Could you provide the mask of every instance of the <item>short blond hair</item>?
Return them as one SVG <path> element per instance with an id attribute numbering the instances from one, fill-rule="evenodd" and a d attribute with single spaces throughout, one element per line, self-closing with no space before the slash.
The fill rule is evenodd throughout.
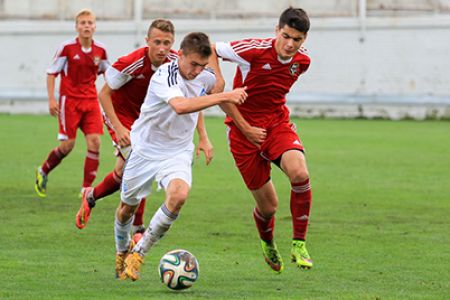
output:
<path id="1" fill-rule="evenodd" d="M 155 19 L 151 24 L 148 30 L 147 35 L 149 38 L 153 28 L 159 29 L 160 30 L 164 32 L 171 33 L 173 36 L 175 33 L 175 29 L 173 24 L 170 20 L 164 19 Z"/>
<path id="2" fill-rule="evenodd" d="M 78 21 L 78 20 L 80 16 L 93 16 L 95 22 L 96 18 L 96 17 L 94 13 L 89 9 L 83 9 L 81 10 L 77 13 L 75 19 L 77 25 Z"/>

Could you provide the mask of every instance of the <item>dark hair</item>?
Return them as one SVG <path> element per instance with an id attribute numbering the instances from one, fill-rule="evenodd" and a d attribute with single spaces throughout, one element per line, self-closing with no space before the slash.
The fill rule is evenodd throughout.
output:
<path id="1" fill-rule="evenodd" d="M 180 49 L 182 50 L 185 55 L 192 53 L 198 53 L 201 57 L 205 58 L 209 57 L 212 53 L 211 46 L 209 38 L 205 33 L 199 32 L 192 32 L 185 36 L 183 40 L 180 45 Z"/>
<path id="2" fill-rule="evenodd" d="M 170 33 L 174 35 L 175 33 L 175 29 L 173 24 L 170 20 L 162 19 L 155 19 L 151 24 L 148 30 L 147 36 L 150 37 L 151 31 L 154 28 L 158 29 L 164 32 Z"/>
<path id="3" fill-rule="evenodd" d="M 299 8 L 288 7 L 283 13 L 282 13 L 279 19 L 279 23 L 278 25 L 281 30 L 285 25 L 286 25 L 299 31 L 303 33 L 307 33 L 309 31 L 310 27 L 310 23 L 309 18 L 307 14 L 303 9 Z"/>

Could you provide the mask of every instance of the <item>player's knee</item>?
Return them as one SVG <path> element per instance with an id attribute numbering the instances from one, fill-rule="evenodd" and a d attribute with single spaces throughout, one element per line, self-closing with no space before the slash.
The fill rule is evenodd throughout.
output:
<path id="1" fill-rule="evenodd" d="M 178 189 L 170 194 L 168 198 L 168 202 L 169 202 L 171 207 L 174 208 L 175 211 L 179 211 L 181 208 L 185 203 L 188 197 L 189 191 L 190 190 L 184 189 Z"/>
<path id="2" fill-rule="evenodd" d="M 296 170 L 289 176 L 292 183 L 297 183 L 307 181 L 305 180 L 309 179 L 309 174 L 307 170 L 301 169 L 297 169 L 299 170 Z"/>
<path id="3" fill-rule="evenodd" d="M 60 146 L 59 147 L 60 151 L 66 156 L 72 151 L 75 145 L 75 141 L 73 140 L 70 140 L 62 142 Z"/>
<path id="4" fill-rule="evenodd" d="M 134 214 L 136 207 L 134 206 L 130 206 L 122 202 L 118 209 L 117 208 L 116 216 L 117 214 L 117 219 L 122 223 L 126 223 L 131 219 Z"/>
<path id="5" fill-rule="evenodd" d="M 89 150 L 98 152 L 100 148 L 101 142 L 100 137 L 96 136 L 94 136 L 87 139 L 87 145 Z"/>
<path id="6" fill-rule="evenodd" d="M 276 204 L 267 205 L 261 208 L 259 208 L 261 215 L 266 218 L 269 219 L 273 216 L 274 216 L 277 210 L 278 206 L 277 202 Z"/>

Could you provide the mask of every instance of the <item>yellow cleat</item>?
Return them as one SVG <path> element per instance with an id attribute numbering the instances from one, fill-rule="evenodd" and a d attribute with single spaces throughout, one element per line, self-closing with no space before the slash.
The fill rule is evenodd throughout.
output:
<path id="1" fill-rule="evenodd" d="M 263 255 L 266 262 L 271 268 L 273 271 L 279 274 L 283 271 L 284 267 L 283 261 L 275 243 L 276 242 L 267 242 L 263 240 L 261 240 L 261 246 L 263 251 Z"/>
<path id="2" fill-rule="evenodd" d="M 40 167 L 36 169 L 35 173 L 36 177 L 35 186 L 35 190 L 38 196 L 43 198 L 47 196 L 46 191 L 46 187 L 48 179 L 46 174 L 43 173 Z"/>
<path id="3" fill-rule="evenodd" d="M 128 255 L 125 260 L 125 268 L 124 272 L 127 277 L 134 281 L 138 280 L 140 278 L 140 274 L 142 263 L 143 265 L 144 260 L 143 256 L 137 252 L 133 252 Z"/>
<path id="4" fill-rule="evenodd" d="M 124 272 L 125 268 L 125 261 L 130 252 L 136 244 L 131 239 L 129 249 L 125 252 L 121 253 L 121 252 L 116 253 L 115 267 L 116 275 L 116 279 L 123 280 L 127 279 L 127 277 Z"/>
<path id="5" fill-rule="evenodd" d="M 313 262 L 306 248 L 306 244 L 305 241 L 297 240 L 293 240 L 292 244 L 291 255 L 292 262 L 296 263 L 296 265 L 300 268 L 307 269 L 311 269 L 313 265 Z"/>

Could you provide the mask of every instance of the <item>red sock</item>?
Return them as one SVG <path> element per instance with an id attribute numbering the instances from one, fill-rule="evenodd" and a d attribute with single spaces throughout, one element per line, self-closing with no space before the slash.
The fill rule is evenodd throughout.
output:
<path id="1" fill-rule="evenodd" d="M 146 198 L 143 198 L 140 203 L 137 210 L 136 209 L 135 216 L 133 224 L 135 226 L 143 225 L 143 218 L 145 207 L 146 202 Z"/>
<path id="2" fill-rule="evenodd" d="M 56 167 L 62 160 L 66 155 L 67 154 L 62 153 L 60 149 L 56 146 L 49 154 L 47 158 L 44 162 L 41 167 L 42 171 L 47 175 L 48 175 L 50 171 Z"/>
<path id="3" fill-rule="evenodd" d="M 292 188 L 291 193 L 290 207 L 291 211 L 293 226 L 293 239 L 305 240 L 306 236 L 309 218 L 312 199 L 312 194 L 309 179 L 308 179 L 303 182 L 297 183 L 291 183 Z"/>
<path id="4" fill-rule="evenodd" d="M 114 170 L 113 172 L 109 173 L 98 185 L 94 187 L 93 196 L 95 200 L 97 200 L 105 197 L 119 190 L 120 188 L 121 183 L 122 179 Z"/>
<path id="5" fill-rule="evenodd" d="M 95 179 L 99 164 L 99 152 L 96 152 L 88 150 L 85 160 L 84 169 L 84 176 L 83 187 L 90 187 Z"/>
<path id="6" fill-rule="evenodd" d="M 269 219 L 261 215 L 256 206 L 253 212 L 253 216 L 261 239 L 267 242 L 269 242 L 273 240 L 273 235 L 275 224 L 275 217 L 273 216 Z"/>

